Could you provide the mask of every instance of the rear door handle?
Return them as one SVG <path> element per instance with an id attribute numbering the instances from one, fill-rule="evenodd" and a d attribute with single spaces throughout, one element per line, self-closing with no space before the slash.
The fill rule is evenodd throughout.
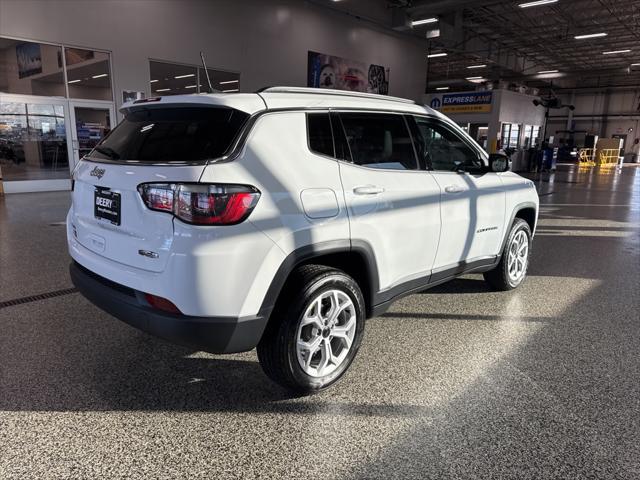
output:
<path id="1" fill-rule="evenodd" d="M 455 185 L 450 185 L 445 187 L 445 192 L 448 193 L 454 194 L 463 192 L 465 189 L 462 187 Z"/>
<path id="2" fill-rule="evenodd" d="M 374 195 L 379 194 L 384 192 L 384 188 L 378 186 L 372 185 L 365 185 L 367 186 L 363 186 L 355 187 L 353 190 L 354 194 L 359 195 Z"/>

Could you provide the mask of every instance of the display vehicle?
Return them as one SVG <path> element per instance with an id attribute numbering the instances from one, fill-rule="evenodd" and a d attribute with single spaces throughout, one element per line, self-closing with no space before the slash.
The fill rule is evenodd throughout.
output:
<path id="1" fill-rule="evenodd" d="M 276 86 L 257 93 L 172 96 L 134 101 L 123 105 L 124 120 L 76 166 L 73 175 L 72 205 L 66 218 L 72 280 L 81 293 L 100 308 L 135 327 L 171 341 L 214 353 L 244 352 L 255 348 L 266 375 L 285 387 L 302 392 L 316 391 L 335 383 L 350 366 L 362 342 L 366 319 L 380 315 L 394 300 L 470 272 L 483 272 L 487 282 L 498 291 L 519 287 L 526 275 L 538 213 L 538 197 L 532 182 L 510 172 L 504 155 L 487 155 L 465 132 L 443 115 L 406 99 L 360 93 Z"/>

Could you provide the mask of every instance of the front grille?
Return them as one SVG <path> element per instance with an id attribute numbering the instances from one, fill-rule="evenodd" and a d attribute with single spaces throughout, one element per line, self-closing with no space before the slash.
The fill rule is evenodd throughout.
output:
<path id="1" fill-rule="evenodd" d="M 117 291 L 125 295 L 135 298 L 136 296 L 135 290 L 125 286 L 112 281 L 97 274 L 87 269 L 75 261 L 75 266 L 85 274 L 106 287 Z"/>

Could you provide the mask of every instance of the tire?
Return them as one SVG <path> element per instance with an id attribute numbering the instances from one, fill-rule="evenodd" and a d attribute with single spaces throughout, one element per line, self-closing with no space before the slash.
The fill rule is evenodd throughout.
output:
<path id="1" fill-rule="evenodd" d="M 284 287 L 261 340 L 257 347 L 258 359 L 263 370 L 268 377 L 285 388 L 301 393 L 311 393 L 327 388 L 342 377 L 353 361 L 361 344 L 364 333 L 365 309 L 363 295 L 355 280 L 340 270 L 318 265 L 305 265 L 294 271 Z M 335 358 L 338 365 L 328 362 L 325 368 L 321 368 L 325 358 Z M 332 323 L 330 314 L 336 311 L 341 312 Z M 313 346 L 319 341 L 320 345 L 314 351 Z M 309 345 L 308 350 L 298 345 Z"/>
<path id="2" fill-rule="evenodd" d="M 500 261 L 497 266 L 493 269 L 484 273 L 484 279 L 494 290 L 501 291 L 508 291 L 516 288 L 523 282 L 526 277 L 531 251 L 532 241 L 532 236 L 530 228 L 527 222 L 520 218 L 516 218 L 513 223 L 503 250 Z M 510 274 L 509 267 L 510 253 L 521 244 L 516 244 L 523 234 L 526 236 L 526 255 L 522 257 L 518 256 L 518 260 L 517 266 L 522 265 L 522 272 L 517 276 Z"/>

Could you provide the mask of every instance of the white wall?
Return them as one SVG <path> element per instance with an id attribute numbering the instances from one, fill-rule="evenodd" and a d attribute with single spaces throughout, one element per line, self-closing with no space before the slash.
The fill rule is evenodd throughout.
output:
<path id="1" fill-rule="evenodd" d="M 306 86 L 308 49 L 383 66 L 390 68 L 390 94 L 419 100 L 423 94 L 426 71 L 425 47 L 416 39 L 381 31 L 371 24 L 301 1 L 237 0 L 96 1 L 54 0 L 43 1 L 29 0 L 0 0 L 0 31 L 2 35 L 40 41 L 69 44 L 73 46 L 110 50 L 112 55 L 116 100 L 120 104 L 122 90 L 149 91 L 149 58 L 196 65 L 200 63 L 199 50 L 204 51 L 209 68 L 241 72 L 241 91 L 253 91 L 267 85 L 285 85 Z"/>
<path id="2" fill-rule="evenodd" d="M 573 128 L 575 130 L 585 130 L 589 133 L 608 138 L 615 134 L 627 134 L 627 139 L 624 150 L 629 151 L 635 139 L 640 137 L 640 87 L 627 90 L 576 92 L 574 97 L 569 94 L 563 94 L 561 97 L 564 103 L 573 103 L 576 107 L 570 120 L 567 109 L 551 111 L 548 129 L 548 134 L 566 138 L 568 134 L 556 132 Z M 632 128 L 632 132 L 627 131 Z"/>

